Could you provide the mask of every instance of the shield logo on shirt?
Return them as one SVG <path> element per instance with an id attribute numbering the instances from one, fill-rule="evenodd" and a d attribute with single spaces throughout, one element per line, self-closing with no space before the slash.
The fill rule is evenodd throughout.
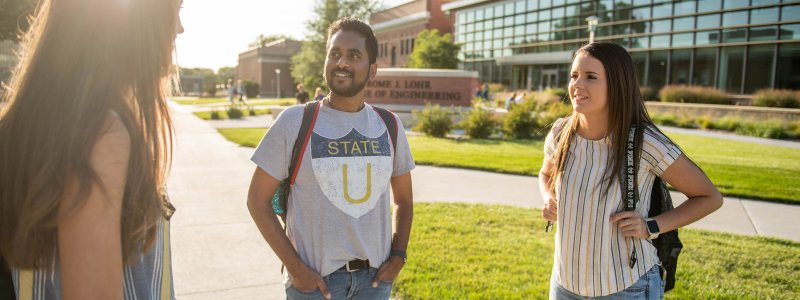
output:
<path id="1" fill-rule="evenodd" d="M 345 213 L 353 217 L 358 218 L 373 209 L 381 195 L 385 192 L 389 184 L 393 168 L 393 161 L 391 155 L 391 148 L 387 131 L 377 138 L 368 138 L 354 129 L 344 136 L 339 138 L 329 138 L 313 133 L 310 142 L 313 170 L 322 191 L 331 203 Z"/>

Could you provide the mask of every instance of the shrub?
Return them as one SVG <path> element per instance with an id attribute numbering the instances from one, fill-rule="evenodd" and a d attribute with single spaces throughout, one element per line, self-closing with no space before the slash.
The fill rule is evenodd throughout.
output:
<path id="1" fill-rule="evenodd" d="M 210 118 L 213 120 L 218 120 L 220 119 L 220 115 L 216 108 L 212 108 L 210 115 Z"/>
<path id="2" fill-rule="evenodd" d="M 249 106 L 247 107 L 248 115 L 251 116 L 256 116 L 257 114 L 256 110 L 255 110 L 254 106 Z"/>
<path id="3" fill-rule="evenodd" d="M 656 124 L 658 125 L 671 126 L 677 126 L 677 119 L 674 115 L 670 114 L 657 114 L 659 115 L 655 115 L 651 116 L 652 121 Z"/>
<path id="4" fill-rule="evenodd" d="M 247 80 L 245 80 L 241 82 L 245 87 L 245 95 L 249 98 L 256 98 L 259 92 L 259 84 L 253 81 Z"/>
<path id="5" fill-rule="evenodd" d="M 476 105 L 472 109 L 461 123 L 466 135 L 472 138 L 488 138 L 494 131 L 498 123 L 492 118 L 492 113 Z"/>
<path id="6" fill-rule="evenodd" d="M 640 92 L 643 100 L 646 101 L 658 101 L 658 95 L 654 89 L 650 87 L 645 86 L 641 86 L 640 88 Z"/>
<path id="7" fill-rule="evenodd" d="M 543 92 L 553 95 L 558 98 L 558 100 L 565 102 L 569 102 L 569 98 L 567 97 L 568 93 L 569 92 L 565 89 L 561 88 L 548 88 Z"/>
<path id="8" fill-rule="evenodd" d="M 738 134 L 777 139 L 786 138 L 788 135 L 780 123 L 771 121 L 766 122 L 749 122 L 740 124 L 740 126 L 734 131 Z"/>
<path id="9" fill-rule="evenodd" d="M 241 119 L 243 116 L 244 115 L 242 110 L 236 107 L 232 106 L 227 110 L 228 118 L 231 119 Z"/>
<path id="10" fill-rule="evenodd" d="M 703 87 L 677 86 L 670 85 L 663 87 L 659 93 L 659 97 L 661 101 L 666 102 L 693 103 L 716 104 L 733 104 L 733 101 L 727 97 L 724 93 L 716 89 L 707 87 Z"/>
<path id="11" fill-rule="evenodd" d="M 800 108 L 800 92 L 788 90 L 780 90 L 764 89 L 756 92 L 756 93 L 753 99 L 752 105 L 757 106 L 768 107 L 791 108 Z"/>
<path id="12" fill-rule="evenodd" d="M 429 136 L 438 137 L 444 137 L 453 127 L 453 122 L 451 118 L 452 112 L 437 105 L 426 104 L 426 108 L 421 111 L 414 111 L 413 113 L 414 117 L 418 119 L 418 122 L 414 129 L 423 133 Z"/>
<path id="13" fill-rule="evenodd" d="M 517 139 L 528 139 L 532 137 L 535 130 L 537 129 L 538 125 L 531 111 L 525 108 L 525 106 L 518 105 L 512 107 L 504 120 L 502 129 L 505 137 Z"/>

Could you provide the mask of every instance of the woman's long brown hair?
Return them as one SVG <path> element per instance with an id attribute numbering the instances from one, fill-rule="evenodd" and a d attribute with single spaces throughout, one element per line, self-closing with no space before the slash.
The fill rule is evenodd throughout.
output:
<path id="1" fill-rule="evenodd" d="M 41 3 L 21 44 L 20 61 L 4 94 L 0 112 L 0 252 L 13 268 L 49 268 L 56 254 L 59 210 L 68 186 L 74 186 L 78 193 L 74 207 L 66 207 L 69 212 L 85 202 L 92 184 L 99 181 L 90 164 L 90 153 L 95 143 L 106 128 L 109 116 L 116 112 L 130 135 L 130 156 L 122 205 L 121 230 L 123 257 L 128 261 L 152 244 L 162 210 L 161 196 L 171 159 L 172 127 L 166 97 L 169 88 L 168 79 L 173 72 L 172 58 L 180 0 L 46 0 Z"/>
<path id="2" fill-rule="evenodd" d="M 591 43 L 580 48 L 574 55 L 585 54 L 597 59 L 602 63 L 606 72 L 608 111 L 608 120 L 607 137 L 610 144 L 610 160 L 604 173 L 603 180 L 605 186 L 602 190 L 607 192 L 614 181 L 621 183 L 622 172 L 625 162 L 625 148 L 629 131 L 632 125 L 637 125 L 637 135 L 641 135 L 644 130 L 644 125 L 652 123 L 642 100 L 636 73 L 631 57 L 623 47 L 612 43 Z M 570 142 L 576 134 L 580 121 L 574 111 L 563 126 L 557 138 L 556 150 L 554 155 L 556 159 L 555 168 L 556 180 L 550 180 L 550 188 L 554 189 L 565 169 Z M 640 158 L 637 150 L 635 159 Z M 641 145 L 637 145 L 637 149 L 641 149 Z M 636 139 L 641 143 L 642 138 Z"/>

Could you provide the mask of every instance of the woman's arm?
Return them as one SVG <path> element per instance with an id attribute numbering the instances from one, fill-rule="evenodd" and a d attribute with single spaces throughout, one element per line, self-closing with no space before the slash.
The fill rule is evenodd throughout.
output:
<path id="1" fill-rule="evenodd" d="M 557 219 L 557 205 L 556 196 L 553 190 L 551 190 L 550 184 L 550 180 L 552 180 L 552 172 L 555 166 L 551 161 L 549 157 L 545 157 L 544 161 L 539 173 L 539 189 L 544 205 L 542 209 L 542 215 L 544 219 L 551 222 L 555 222 Z"/>
<path id="2" fill-rule="evenodd" d="M 62 291 L 63 299 L 123 299 L 123 262 L 121 244 L 120 225 L 122 201 L 126 180 L 130 147 L 130 138 L 126 129 L 119 119 L 111 118 L 110 124 L 94 146 L 91 153 L 90 163 L 97 176 L 97 181 L 92 183 L 87 198 L 82 202 L 75 198 L 78 188 L 75 180 L 70 180 L 59 209 L 58 232 L 58 241 Z"/>
<path id="3" fill-rule="evenodd" d="M 704 217 L 720 208 L 723 202 L 722 196 L 715 186 L 705 174 L 701 171 L 699 167 L 689 160 L 686 156 L 682 154 L 664 172 L 661 177 L 665 181 L 671 185 L 680 192 L 687 196 L 689 199 L 674 209 L 653 218 L 657 222 L 661 232 L 667 232 L 690 224 Z"/>
<path id="4" fill-rule="evenodd" d="M 692 223 L 706 216 L 721 207 L 723 200 L 722 196 L 707 176 L 691 161 L 682 153 L 661 175 L 662 179 L 687 196 L 689 199 L 676 208 L 653 218 L 657 223 L 661 233 L 674 230 Z M 625 236 L 630 236 L 648 239 L 649 235 L 645 221 L 637 212 L 627 211 L 612 215 L 611 222 L 618 222 Z"/>

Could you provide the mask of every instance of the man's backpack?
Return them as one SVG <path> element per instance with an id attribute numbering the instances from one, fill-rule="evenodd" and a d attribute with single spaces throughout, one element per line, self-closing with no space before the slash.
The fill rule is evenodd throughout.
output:
<path id="1" fill-rule="evenodd" d="M 683 247 L 678 235 L 678 230 L 676 229 L 671 231 L 662 233 L 655 239 L 652 242 L 657 251 L 663 272 L 660 272 L 662 280 L 665 282 L 665 292 L 674 288 L 678 257 Z M 635 188 L 636 184 L 636 176 L 638 168 L 638 160 L 634 160 L 634 150 L 637 143 L 641 146 L 641 139 L 645 133 L 636 134 L 637 126 L 632 126 L 629 133 L 626 152 L 627 153 L 625 177 L 627 181 L 625 199 L 625 211 L 635 210 L 635 206 L 638 199 Z M 664 182 L 657 176 L 653 183 L 651 195 L 651 200 L 648 215 L 651 218 L 666 212 L 674 208 L 671 196 Z M 630 263 L 632 268 L 636 261 L 635 249 L 634 247 L 631 257 Z"/>
<path id="2" fill-rule="evenodd" d="M 303 115 L 300 128 L 292 150 L 292 155 L 288 171 L 289 176 L 281 182 L 279 187 L 274 194 L 272 198 L 272 208 L 275 214 L 279 215 L 285 225 L 288 208 L 288 201 L 291 185 L 293 185 L 300 167 L 306 146 L 307 146 L 314 128 L 319 110 L 322 105 L 323 101 L 320 101 L 313 101 L 305 103 Z M 388 129 L 393 149 L 396 153 L 396 149 L 398 130 L 398 125 L 393 113 L 385 109 L 373 106 L 371 106 L 380 117 Z"/>

